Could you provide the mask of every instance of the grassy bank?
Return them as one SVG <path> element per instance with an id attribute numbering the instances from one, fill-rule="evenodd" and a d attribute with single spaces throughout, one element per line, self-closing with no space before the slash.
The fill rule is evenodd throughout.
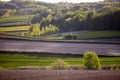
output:
<path id="1" fill-rule="evenodd" d="M 73 56 L 75 57 L 70 56 L 72 57 L 68 56 L 69 57 L 57 56 L 58 57 L 53 56 L 49 57 L 50 56 L 38 55 L 40 56 L 23 54 L 22 53 L 20 54 L 12 54 L 6 53 L 8 54 L 1 53 L 0 56 L 0 68 L 3 69 L 14 69 L 24 66 L 30 66 L 41 67 L 50 66 L 55 60 L 60 59 L 66 62 L 70 65 L 82 65 L 83 67 L 83 58 L 81 56 L 77 57 Z M 117 65 L 119 65 L 120 63 L 120 57 L 100 57 L 101 62 L 102 66 Z"/>

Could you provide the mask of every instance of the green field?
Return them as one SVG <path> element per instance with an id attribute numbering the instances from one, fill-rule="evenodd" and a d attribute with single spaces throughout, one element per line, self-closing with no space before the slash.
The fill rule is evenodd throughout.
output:
<path id="1" fill-rule="evenodd" d="M 104 39 L 111 38 L 120 38 L 120 31 L 88 31 L 86 32 L 82 32 L 76 33 L 70 32 L 66 33 L 58 34 L 54 36 L 55 35 L 51 36 L 47 36 L 46 39 L 51 40 L 63 40 L 63 36 L 69 34 L 67 35 L 72 34 L 74 35 L 75 34 L 79 37 L 75 40 L 88 39 L 102 39 L 106 38 Z"/>
<path id="2" fill-rule="evenodd" d="M 97 39 L 102 38 L 118 38 L 119 37 L 120 39 L 120 31 L 87 31 L 89 32 L 79 33 L 78 35 L 78 39 L 93 39 L 94 38 L 96 39 L 99 38 Z"/>
<path id="3" fill-rule="evenodd" d="M 30 19 L 34 16 L 32 15 L 13 15 L 15 16 L 5 17 L 1 17 L 0 20 L 0 33 L 2 33 L 14 35 L 19 36 L 20 34 L 20 36 L 24 34 L 24 32 L 25 34 L 27 30 L 28 31 L 30 27 Z"/>
<path id="4" fill-rule="evenodd" d="M 29 25 L 30 23 L 29 24 L 31 17 L 32 19 L 33 15 L 15 15 L 13 16 L 0 18 L 0 27 L 7 27 L 16 26 L 20 26 L 23 25 L 21 26 L 25 25 Z"/>
<path id="5" fill-rule="evenodd" d="M 23 54 L 0 54 L 0 68 L 3 69 L 14 69 L 24 66 L 32 66 L 41 67 L 50 66 L 52 62 L 53 62 L 58 59 L 60 59 L 66 62 L 70 65 L 83 65 L 83 58 L 81 57 L 77 58 L 69 57 L 64 58 L 62 57 L 50 57 L 36 56 L 30 56 Z M 120 57 L 100 57 L 101 62 L 102 66 L 115 65 L 119 65 L 120 63 Z"/>

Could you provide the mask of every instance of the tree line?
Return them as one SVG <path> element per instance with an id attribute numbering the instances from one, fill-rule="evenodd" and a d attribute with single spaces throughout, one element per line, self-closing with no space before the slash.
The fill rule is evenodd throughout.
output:
<path id="1" fill-rule="evenodd" d="M 34 24 L 32 24 L 28 32 L 27 37 L 33 37 L 45 35 L 52 34 L 60 30 L 56 27 L 56 26 L 51 24 L 47 26 L 41 27 L 42 26 L 38 23 Z"/>
<path id="2" fill-rule="evenodd" d="M 62 32 L 69 31 L 73 31 L 90 30 L 120 30 L 119 25 L 120 27 L 120 22 L 119 24 L 120 18 L 120 4 L 119 0 L 106 0 L 102 2 L 90 3 L 69 3 L 65 2 L 55 3 L 56 4 L 42 2 L 38 1 L 30 0 L 11 0 L 10 2 L 6 2 L 0 1 L 0 16 L 7 17 L 13 15 L 34 15 L 34 17 L 30 18 L 30 20 L 31 24 L 35 25 L 39 23 L 40 24 L 40 28 L 38 29 L 43 30 L 41 29 L 46 27 L 45 26 L 53 25 L 57 27 Z"/>

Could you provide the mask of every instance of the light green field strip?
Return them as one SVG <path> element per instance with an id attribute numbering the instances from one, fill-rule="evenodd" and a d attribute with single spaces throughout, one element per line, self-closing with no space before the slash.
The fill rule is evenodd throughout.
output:
<path id="1" fill-rule="evenodd" d="M 30 26 L 17 26 L 15 27 L 10 27 L 0 28 L 0 32 L 4 32 L 11 31 L 22 31 L 29 30 Z"/>
<path id="2" fill-rule="evenodd" d="M 0 67 L 5 68 L 17 68 L 21 66 L 37 66 L 41 67 L 46 66 L 50 66 L 55 60 L 60 59 L 66 62 L 70 65 L 83 65 L 83 59 L 82 57 L 76 58 L 69 57 L 65 58 L 59 57 L 42 57 L 38 56 L 40 57 L 35 56 L 31 56 L 20 54 L 13 54 L 15 55 L 11 54 L 0 54 Z M 102 67 L 103 66 L 116 65 L 120 65 L 120 57 L 101 57 L 100 59 Z"/>

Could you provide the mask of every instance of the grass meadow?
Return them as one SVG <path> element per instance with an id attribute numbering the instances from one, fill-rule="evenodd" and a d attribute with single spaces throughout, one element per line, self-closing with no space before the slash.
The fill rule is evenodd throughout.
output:
<path id="1" fill-rule="evenodd" d="M 71 56 L 63 58 L 65 57 L 52 57 L 44 56 L 46 57 L 42 56 L 39 56 L 41 55 L 37 56 L 33 55 L 32 56 L 24 54 L 8 54 L 10 53 L 6 54 L 2 53 L 0 55 L 0 69 L 15 69 L 25 66 L 30 66 L 39 67 L 43 67 L 50 66 L 52 62 L 53 64 L 53 62 L 58 59 L 62 60 L 66 62 L 70 65 L 71 65 L 75 66 L 73 65 L 83 66 L 83 58 L 81 57 L 73 57 Z M 100 57 L 101 65 L 104 66 L 116 65 L 120 65 L 120 57 Z"/>
<path id="2" fill-rule="evenodd" d="M 46 39 L 51 40 L 63 40 L 64 36 L 67 34 L 74 34 L 72 35 L 76 34 L 78 36 L 76 40 L 82 40 L 95 39 L 103 39 L 116 38 L 120 38 L 120 31 L 86 31 L 84 32 L 80 32 L 76 33 L 72 32 L 65 33 L 53 35 L 54 36 L 49 36 L 45 37 Z"/>
<path id="3" fill-rule="evenodd" d="M 78 36 L 79 36 L 78 39 L 88 39 L 97 38 L 95 39 L 99 38 L 97 39 L 102 38 L 116 38 L 120 37 L 120 31 L 90 31 L 83 33 L 79 33 Z"/>

